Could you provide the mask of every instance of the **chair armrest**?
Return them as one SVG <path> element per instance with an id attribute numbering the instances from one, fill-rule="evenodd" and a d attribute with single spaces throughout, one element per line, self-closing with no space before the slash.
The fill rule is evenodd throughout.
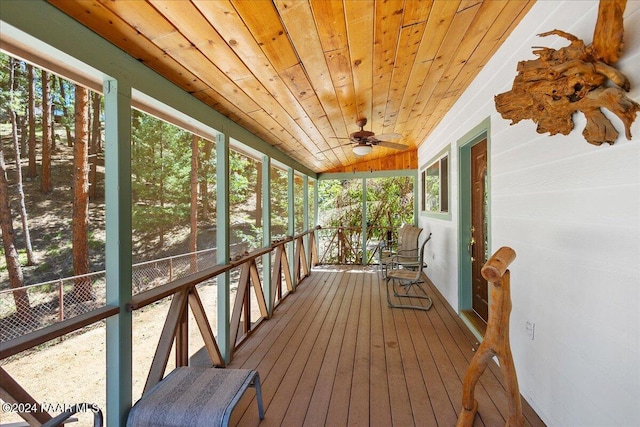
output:
<path id="1" fill-rule="evenodd" d="M 420 261 L 420 257 L 416 255 L 403 255 L 399 253 L 391 257 L 391 269 L 398 268 L 401 266 L 406 267 L 419 267 Z M 413 250 L 405 250 L 399 252 L 413 252 Z"/>
<path id="2" fill-rule="evenodd" d="M 419 255 L 419 248 L 414 248 L 416 249 L 402 249 L 397 251 L 397 254 L 401 256 L 412 257 L 416 257 L 416 259 Z"/>

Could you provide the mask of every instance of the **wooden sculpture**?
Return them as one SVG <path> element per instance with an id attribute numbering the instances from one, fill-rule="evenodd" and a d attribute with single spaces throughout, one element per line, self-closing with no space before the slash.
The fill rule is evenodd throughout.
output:
<path id="1" fill-rule="evenodd" d="M 533 51 L 538 59 L 519 62 L 515 79 L 511 91 L 494 96 L 496 108 L 504 119 L 510 119 L 513 125 L 524 119 L 530 119 L 537 123 L 537 132 L 568 135 L 574 128 L 572 117 L 576 111 L 584 112 L 587 122 L 583 135 L 590 144 L 601 145 L 604 141 L 612 145 L 618 137 L 618 132 L 610 121 L 602 112 L 601 108 L 607 108 L 623 122 L 627 139 L 631 139 L 630 127 L 640 109 L 640 105 L 624 94 L 630 90 L 630 83 L 626 76 L 613 67 L 621 55 L 623 47 L 623 15 L 627 0 L 601 0 L 592 44 L 588 46 L 581 40 L 573 35 L 556 29 L 538 36 L 557 35 L 568 40 L 570 45 L 557 50 L 543 47 Z"/>
<path id="2" fill-rule="evenodd" d="M 506 426 L 513 427 L 520 427 L 524 425 L 524 418 L 522 414 L 521 401 L 515 368 L 512 357 L 509 340 L 509 319 L 511 310 L 510 285 L 510 273 L 507 269 L 509 265 L 516 257 L 515 251 L 508 247 L 502 247 L 486 262 L 481 271 L 484 278 L 489 282 L 491 287 L 490 296 L 489 316 L 485 335 L 483 341 L 473 358 L 467 370 L 463 383 L 462 408 L 457 421 L 457 427 L 463 427 L 472 426 L 478 408 L 478 404 L 474 397 L 474 391 L 476 384 L 490 361 L 496 355 L 498 359 L 506 388 L 509 412 Z"/>

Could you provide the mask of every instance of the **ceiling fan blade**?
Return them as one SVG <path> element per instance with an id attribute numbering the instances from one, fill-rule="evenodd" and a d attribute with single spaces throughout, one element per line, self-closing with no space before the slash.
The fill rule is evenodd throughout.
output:
<path id="1" fill-rule="evenodd" d="M 337 146 L 331 147 L 327 149 L 320 151 L 316 154 L 319 154 L 324 153 L 331 150 L 338 149 L 342 147 L 351 145 L 354 143 L 349 143 L 345 144 L 342 144 Z"/>
<path id="2" fill-rule="evenodd" d="M 394 139 L 401 138 L 402 136 L 401 134 L 395 133 L 389 133 L 385 134 L 375 135 L 375 137 L 374 138 L 379 140 Z"/>
<path id="3" fill-rule="evenodd" d="M 377 141 L 375 144 L 385 147 L 394 149 L 399 150 L 403 150 L 409 148 L 407 145 L 386 141 Z"/>

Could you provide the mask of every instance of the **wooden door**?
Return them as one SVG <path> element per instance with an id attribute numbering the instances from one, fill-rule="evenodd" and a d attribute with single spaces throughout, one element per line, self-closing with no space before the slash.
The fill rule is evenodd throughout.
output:
<path id="1" fill-rule="evenodd" d="M 472 260 L 472 308 L 486 323 L 488 319 L 488 284 L 481 274 L 481 268 L 487 260 L 487 228 L 488 214 L 487 210 L 488 202 L 487 159 L 487 140 L 485 139 L 471 147 L 471 239 L 469 244 Z"/>

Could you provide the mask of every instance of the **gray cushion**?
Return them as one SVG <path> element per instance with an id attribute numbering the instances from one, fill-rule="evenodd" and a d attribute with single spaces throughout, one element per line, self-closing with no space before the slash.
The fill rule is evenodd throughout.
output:
<path id="1" fill-rule="evenodd" d="M 130 411 L 127 424 L 128 427 L 172 427 L 220 426 L 229 415 L 235 404 L 250 384 L 254 371 L 246 369 L 227 369 L 188 367 L 179 367 L 174 370 L 136 403 Z"/>

